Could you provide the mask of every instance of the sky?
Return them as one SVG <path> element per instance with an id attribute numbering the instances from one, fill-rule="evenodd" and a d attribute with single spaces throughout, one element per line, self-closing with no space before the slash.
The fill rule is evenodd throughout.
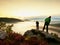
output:
<path id="1" fill-rule="evenodd" d="M 35 16 L 51 16 L 49 15 L 53 16 L 56 15 L 54 16 L 59 16 L 60 14 L 60 0 L 0 0 L 0 17 L 18 17 L 16 18 L 20 17 L 24 17 Z"/>

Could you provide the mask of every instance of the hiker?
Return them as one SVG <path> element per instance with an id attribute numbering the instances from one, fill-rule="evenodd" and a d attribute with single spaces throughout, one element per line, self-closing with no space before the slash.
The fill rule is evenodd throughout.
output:
<path id="1" fill-rule="evenodd" d="M 36 21 L 36 29 L 39 30 L 39 23 L 40 22 Z"/>
<path id="2" fill-rule="evenodd" d="M 45 21 L 44 27 L 43 28 L 43 32 L 44 30 L 46 25 L 46 31 L 48 34 L 48 27 L 51 21 L 51 16 L 50 16 L 46 18 Z"/>

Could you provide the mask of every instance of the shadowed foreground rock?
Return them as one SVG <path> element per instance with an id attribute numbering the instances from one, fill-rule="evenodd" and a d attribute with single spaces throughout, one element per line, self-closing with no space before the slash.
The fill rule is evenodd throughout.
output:
<path id="1" fill-rule="evenodd" d="M 59 42 L 60 39 L 56 38 L 52 35 L 48 33 L 48 34 L 44 32 L 38 30 L 32 29 L 33 30 L 29 30 L 25 32 L 24 36 L 28 38 L 29 39 L 31 37 L 36 37 L 41 40 L 41 39 L 45 39 L 44 40 L 47 41 L 48 45 L 60 45 L 60 40 Z M 58 40 L 57 41 L 57 39 L 58 39 Z M 43 41 L 43 42 L 44 42 L 45 41 Z"/>

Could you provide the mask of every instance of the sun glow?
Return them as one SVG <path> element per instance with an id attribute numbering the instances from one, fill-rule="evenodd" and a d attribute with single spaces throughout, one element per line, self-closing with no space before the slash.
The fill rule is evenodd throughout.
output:
<path id="1" fill-rule="evenodd" d="M 44 1 L 34 1 L 30 0 L 32 1 L 26 1 L 28 0 L 24 1 L 20 0 L 21 1 L 15 0 L 16 1 L 12 0 L 14 1 L 10 0 L 12 1 L 6 1 L 2 0 L 4 1 L 0 1 L 0 17 L 23 17 L 36 16 L 43 16 L 56 15 L 60 14 L 60 2 L 59 1 L 55 2 L 57 1 L 46 1 L 48 2 Z"/>

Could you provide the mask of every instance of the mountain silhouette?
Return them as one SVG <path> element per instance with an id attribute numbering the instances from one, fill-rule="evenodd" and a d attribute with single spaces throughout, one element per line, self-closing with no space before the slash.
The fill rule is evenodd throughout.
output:
<path id="1" fill-rule="evenodd" d="M 12 23 L 21 22 L 24 20 L 14 18 L 10 18 L 4 17 L 0 17 L 0 22 Z"/>

